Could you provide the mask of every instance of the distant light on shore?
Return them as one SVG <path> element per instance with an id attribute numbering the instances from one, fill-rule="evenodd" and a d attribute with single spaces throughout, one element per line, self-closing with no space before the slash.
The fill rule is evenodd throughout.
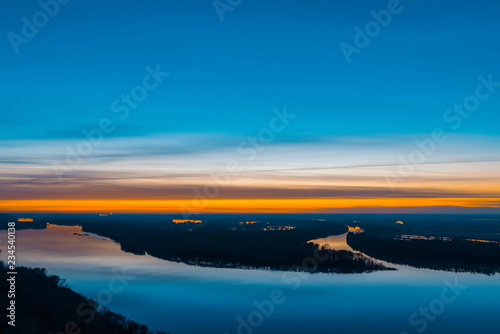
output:
<path id="1" fill-rule="evenodd" d="M 358 233 L 362 233 L 365 231 L 358 226 L 352 227 L 348 225 L 347 224 L 348 230 L 348 232 L 351 232 L 356 234 Z"/>
<path id="2" fill-rule="evenodd" d="M 200 220 L 171 220 L 176 224 L 180 224 L 189 223 L 200 224 L 203 222 Z"/>

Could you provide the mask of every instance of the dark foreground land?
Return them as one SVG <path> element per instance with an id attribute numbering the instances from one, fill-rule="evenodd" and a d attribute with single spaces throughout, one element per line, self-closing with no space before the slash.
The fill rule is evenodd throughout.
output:
<path id="1" fill-rule="evenodd" d="M 83 333 L 88 334 L 166 334 L 162 332 L 152 332 L 145 326 L 129 320 L 123 316 L 98 306 L 96 302 L 81 295 L 69 289 L 59 277 L 47 275 L 44 269 L 17 267 L 15 290 L 15 328 L 7 323 L 12 320 L 5 316 L 0 318 L 0 332 L 8 334 L 12 333 L 35 334 Z M 0 307 L 8 314 L 9 301 L 7 295 L 10 290 L 10 283 L 3 278 L 0 282 Z M 4 263 L 0 262 L 1 277 L 8 277 Z"/>

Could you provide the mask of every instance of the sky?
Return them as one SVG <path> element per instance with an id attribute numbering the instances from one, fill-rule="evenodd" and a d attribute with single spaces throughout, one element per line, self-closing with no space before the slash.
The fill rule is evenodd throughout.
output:
<path id="1" fill-rule="evenodd" d="M 388 1 L 291 1 L 235 0 L 105 1 L 5 1 L 0 12 L 0 97 L 0 212 L 162 212 L 190 214 L 204 212 L 407 212 L 500 213 L 500 62 L 500 3 L 485 0 L 467 1 L 394 0 Z"/>

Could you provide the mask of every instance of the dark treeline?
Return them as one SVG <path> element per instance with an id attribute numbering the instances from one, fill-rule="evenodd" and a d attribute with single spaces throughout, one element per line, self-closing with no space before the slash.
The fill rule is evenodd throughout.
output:
<path id="1" fill-rule="evenodd" d="M 83 230 L 108 237 L 120 243 L 123 250 L 140 255 L 147 253 L 158 258 L 200 266 L 248 269 L 253 268 L 279 270 L 308 271 L 339 273 L 361 273 L 387 269 L 383 265 L 360 254 L 344 251 L 333 251 L 321 250 L 315 245 L 306 242 L 307 240 L 345 232 L 347 227 L 341 225 L 313 224 L 309 227 L 301 227 L 294 230 L 280 231 L 264 231 L 253 225 L 250 230 L 231 230 L 227 225 L 197 226 L 187 230 L 185 226 L 172 226 L 157 224 L 134 224 L 113 222 L 109 221 L 103 224 L 83 223 Z M 304 260 L 315 256 L 316 253 L 322 259 L 316 263 L 304 262 Z"/>
<path id="2" fill-rule="evenodd" d="M 5 316 L 11 312 L 7 310 L 10 302 L 7 296 L 11 284 L 6 280 L 7 272 L 4 262 L 0 262 L 1 279 L 0 284 L 0 305 L 3 315 L 0 320 L 0 332 L 8 334 L 52 334 L 69 333 L 92 334 L 154 334 L 145 326 L 129 320 L 123 316 L 112 312 L 104 308 L 99 308 L 93 300 L 86 298 L 64 286 L 59 277 L 47 275 L 44 269 L 36 269 L 20 267 L 16 268 L 17 273 L 16 277 L 15 292 L 16 319 L 14 328 L 8 324 L 9 318 Z M 154 332 L 160 334 L 166 334 L 162 332 Z"/>
<path id="3" fill-rule="evenodd" d="M 451 238 L 448 240 L 428 240 L 400 239 L 398 235 L 381 235 L 377 233 L 366 232 L 358 235 L 349 234 L 347 240 L 348 244 L 354 249 L 362 252 L 369 256 L 389 262 L 399 264 L 409 265 L 414 267 L 459 272 L 466 272 L 479 273 L 490 275 L 500 272 L 500 247 L 498 243 L 474 242 L 461 237 Z"/>

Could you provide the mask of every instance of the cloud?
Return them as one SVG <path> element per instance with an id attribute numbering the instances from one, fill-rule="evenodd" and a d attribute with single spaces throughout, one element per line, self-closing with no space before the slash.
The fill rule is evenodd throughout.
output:
<path id="1" fill-rule="evenodd" d="M 267 145 L 250 160 L 238 151 L 241 137 L 185 133 L 136 138 L 108 138 L 90 155 L 82 158 L 82 163 L 66 173 L 62 182 L 51 167 L 54 162 L 64 163 L 65 145 L 77 145 L 78 141 L 16 141 L 0 142 L 3 158 L 0 162 L 2 173 L 0 177 L 0 199 L 56 199 L 60 198 L 89 199 L 96 198 L 119 199 L 192 199 L 196 189 L 200 190 L 216 184 L 212 175 L 229 175 L 230 184 L 221 188 L 218 198 L 235 199 L 366 198 L 479 198 L 484 197 L 497 198 L 500 181 L 498 173 L 500 160 L 491 153 L 489 146 L 442 146 L 443 153 L 437 154 L 423 164 L 416 166 L 416 172 L 404 180 L 394 192 L 386 183 L 385 172 L 397 170 L 400 165 L 396 157 L 412 148 L 411 143 L 403 144 L 399 141 L 387 138 L 373 141 L 371 146 L 364 145 L 371 138 L 346 138 L 335 140 L 325 138 L 318 142 L 278 142 Z M 227 173 L 226 164 L 230 161 L 237 161 L 242 171 Z"/>

